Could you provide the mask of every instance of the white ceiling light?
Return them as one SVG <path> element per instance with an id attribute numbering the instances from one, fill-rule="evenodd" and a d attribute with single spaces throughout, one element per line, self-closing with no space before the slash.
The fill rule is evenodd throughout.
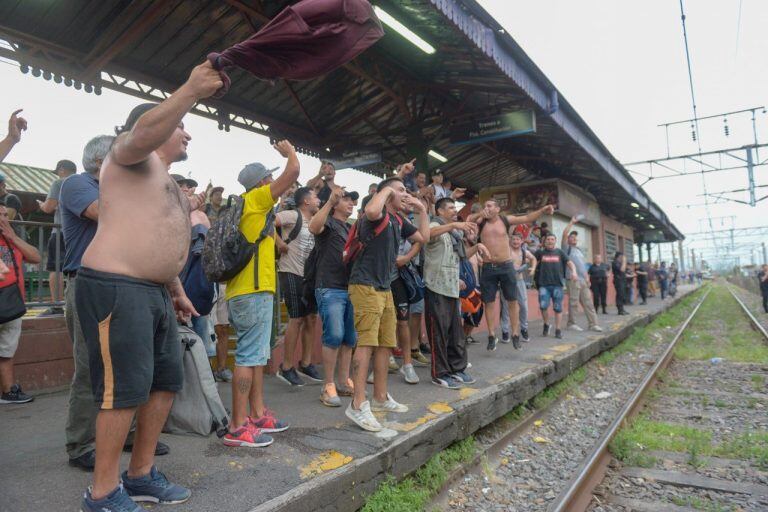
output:
<path id="1" fill-rule="evenodd" d="M 428 155 L 443 163 L 447 162 L 448 160 L 446 157 L 439 153 L 433 150 L 428 150 Z"/>
<path id="2" fill-rule="evenodd" d="M 435 48 L 409 29 L 399 21 L 378 6 L 374 6 L 375 13 L 381 21 L 393 29 L 414 45 L 423 51 L 428 54 L 433 54 L 436 52 Z"/>
<path id="3" fill-rule="evenodd" d="M 639 204 L 635 202 L 631 202 L 630 204 L 632 207 L 637 209 L 641 207 L 640 206 Z"/>
<path id="4" fill-rule="evenodd" d="M 653 224 L 649 224 L 649 228 L 651 229 L 655 229 L 655 226 Z"/>

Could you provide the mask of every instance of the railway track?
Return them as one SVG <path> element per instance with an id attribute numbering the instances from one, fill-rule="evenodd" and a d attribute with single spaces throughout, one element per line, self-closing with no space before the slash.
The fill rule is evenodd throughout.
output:
<path id="1" fill-rule="evenodd" d="M 601 498 L 595 496 L 595 489 L 602 483 L 612 458 L 608 447 L 621 428 L 641 409 L 649 392 L 657 382 L 662 371 L 669 366 L 673 358 L 675 349 L 712 290 L 710 288 L 681 326 L 662 356 L 651 369 L 621 410 L 576 474 L 548 510 L 552 512 L 580 512 L 597 508 L 610 509 L 615 507 L 603 507 Z M 705 477 L 686 471 L 665 471 L 630 468 L 621 470 L 619 474 L 630 476 L 628 480 L 643 483 L 649 480 L 680 487 L 691 487 L 724 495 L 741 494 L 755 497 L 754 510 L 768 510 L 768 485 L 761 483 L 745 483 Z M 702 499 L 681 499 L 676 503 L 651 502 L 632 499 L 617 499 L 613 497 L 612 501 L 617 510 L 648 510 L 697 509 L 696 505 L 702 505 Z M 768 333 L 746 305 L 735 293 L 731 285 L 725 285 L 732 298 L 738 303 L 741 310 L 749 320 L 752 328 L 760 333 L 764 342 L 768 343 Z M 714 503 L 713 510 L 729 510 L 729 503 Z M 710 364 L 726 365 L 730 363 L 713 359 Z M 733 510 L 743 510 L 742 505 L 734 505 Z M 720 458 L 719 461 L 727 465 L 730 461 Z M 612 497 L 603 495 L 609 502 Z M 719 459 L 709 459 L 709 464 Z"/>
<path id="2" fill-rule="evenodd" d="M 487 446 L 466 474 L 456 476 L 453 485 L 443 490 L 427 510 L 518 511 L 538 510 L 576 512 L 590 510 L 597 512 L 636 510 L 649 512 L 709 510 L 718 511 L 768 511 L 768 392 L 764 384 L 768 377 L 768 360 L 754 364 L 713 357 L 699 360 L 690 352 L 700 336 L 702 350 L 709 350 L 710 337 L 718 344 L 718 327 L 707 329 L 701 318 L 704 306 L 706 319 L 719 322 L 719 305 L 729 296 L 738 304 L 738 312 L 730 302 L 725 328 L 737 323 L 734 338 L 749 330 L 748 342 L 768 344 L 768 333 L 730 287 L 717 284 L 710 287 L 674 330 L 666 325 L 667 336 L 654 348 L 646 346 L 633 351 L 634 371 L 627 374 L 628 386 L 623 392 L 615 383 L 614 395 L 626 397 L 604 407 L 613 411 L 593 428 L 583 416 L 595 415 L 595 409 L 580 416 L 572 410 L 600 397 L 600 371 L 590 370 L 582 388 L 571 392 L 588 400 L 579 400 L 567 395 L 520 422 Z M 710 445 L 699 439 L 687 453 L 659 450 L 644 450 L 633 438 L 631 419 L 643 409 L 642 424 L 667 426 L 674 435 L 677 428 L 690 434 L 711 433 Z M 627 459 L 619 464 L 610 449 L 616 442 Z M 563 434 L 566 447 L 555 448 L 547 438 Z M 758 433 L 758 446 L 752 451 L 746 432 Z M 683 339 L 686 358 L 677 361 L 674 354 Z M 653 446 L 656 434 L 664 446 L 666 433 L 649 434 Z M 587 439 L 564 432 L 581 429 Z M 648 371 L 637 371 L 637 361 L 641 359 Z M 568 448 L 579 455 L 560 456 Z M 606 371 L 606 383 L 615 382 Z M 658 331 L 649 333 L 659 339 Z M 589 429 L 599 430 L 589 436 Z"/>

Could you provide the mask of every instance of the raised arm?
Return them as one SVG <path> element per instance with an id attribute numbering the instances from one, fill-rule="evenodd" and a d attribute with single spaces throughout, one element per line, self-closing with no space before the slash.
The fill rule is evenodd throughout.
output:
<path id="1" fill-rule="evenodd" d="M 332 192 L 330 197 L 323 206 L 312 218 L 308 226 L 310 232 L 315 235 L 320 235 L 325 229 L 325 224 L 331 211 L 339 202 L 344 192 L 343 187 L 335 187 Z"/>
<path id="2" fill-rule="evenodd" d="M 9 154 L 12 149 L 21 139 L 21 132 L 27 130 L 27 121 L 23 118 L 19 116 L 23 109 L 18 109 L 12 113 L 8 123 L 8 132 L 5 138 L 0 141 L 0 162 L 4 161 L 5 157 Z"/>
<path id="3" fill-rule="evenodd" d="M 300 166 L 295 149 L 291 143 L 285 139 L 272 146 L 287 160 L 285 168 L 278 178 L 273 181 L 270 187 L 273 200 L 277 200 L 295 183 L 298 178 L 300 170 Z"/>
<path id="4" fill-rule="evenodd" d="M 35 247 L 26 242 L 16 234 L 7 218 L 3 217 L 0 217 L 0 233 L 7 239 L 21 252 L 24 261 L 34 264 L 40 263 L 41 259 L 41 255 Z"/>
<path id="5" fill-rule="evenodd" d="M 413 237 L 417 236 L 415 235 L 410 238 L 410 242 L 418 242 L 422 244 L 428 243 L 431 237 L 429 223 L 429 214 L 427 213 L 425 205 L 418 199 L 412 196 L 406 196 L 405 202 L 413 208 L 413 211 L 417 213 L 419 217 L 418 234 L 421 236 L 417 239 Z"/>
<path id="6" fill-rule="evenodd" d="M 143 114 L 129 132 L 118 137 L 115 142 L 112 149 L 112 157 L 118 163 L 124 166 L 130 166 L 145 161 L 149 155 L 167 141 L 180 124 L 183 117 L 194 105 L 198 101 L 212 95 L 223 85 L 220 75 L 212 66 L 208 60 L 197 66 L 192 71 L 187 81 L 169 97 L 155 107 Z"/>
<path id="7" fill-rule="evenodd" d="M 569 234 L 573 226 L 577 221 L 576 217 L 571 217 L 570 221 L 563 231 L 561 239 L 561 246 L 565 247 L 567 244 Z"/>
<path id="8" fill-rule="evenodd" d="M 367 204 L 364 211 L 366 218 L 370 221 L 375 221 L 381 219 L 383 216 L 383 211 L 387 202 L 394 191 L 391 187 L 384 187 L 383 189 L 375 194 Z"/>
<path id="9" fill-rule="evenodd" d="M 548 205 L 522 216 L 506 215 L 507 219 L 510 225 L 523 224 L 531 223 L 535 221 L 543 215 L 550 215 L 554 213 L 554 205 Z"/>

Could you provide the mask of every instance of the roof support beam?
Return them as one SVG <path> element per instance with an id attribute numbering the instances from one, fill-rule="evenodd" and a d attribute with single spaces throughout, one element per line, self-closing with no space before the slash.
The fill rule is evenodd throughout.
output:
<path id="1" fill-rule="evenodd" d="M 114 58 L 117 54 L 143 34 L 168 8 L 168 3 L 164 2 L 152 2 L 148 8 L 142 13 L 138 19 L 127 28 L 118 39 L 97 55 L 93 50 L 86 57 L 87 66 L 83 75 L 86 79 L 92 77 L 102 70 L 103 67 Z M 119 22 L 119 20 L 115 20 L 113 24 Z"/>
<path id="2" fill-rule="evenodd" d="M 287 80 L 283 79 L 282 81 L 291 96 L 299 109 L 315 134 L 322 135 L 308 113 L 297 94 Z"/>

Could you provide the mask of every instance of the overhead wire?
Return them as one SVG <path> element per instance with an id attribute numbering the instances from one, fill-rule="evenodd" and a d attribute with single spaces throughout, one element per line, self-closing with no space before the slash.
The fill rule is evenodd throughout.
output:
<path id="1" fill-rule="evenodd" d="M 699 129 L 699 121 L 697 111 L 697 105 L 695 97 L 695 92 L 690 52 L 686 24 L 686 18 L 683 0 L 679 0 L 685 51 L 690 92 L 692 104 L 694 129 L 697 136 L 695 137 L 700 161 L 702 153 L 701 138 L 701 133 Z M 714 232 L 711 213 L 709 206 L 709 198 L 704 170 L 704 166 L 700 163 L 701 176 L 704 195 L 704 204 L 710 230 Z M 712 242 L 714 247 L 717 247 L 714 240 L 714 235 L 712 235 Z"/>

